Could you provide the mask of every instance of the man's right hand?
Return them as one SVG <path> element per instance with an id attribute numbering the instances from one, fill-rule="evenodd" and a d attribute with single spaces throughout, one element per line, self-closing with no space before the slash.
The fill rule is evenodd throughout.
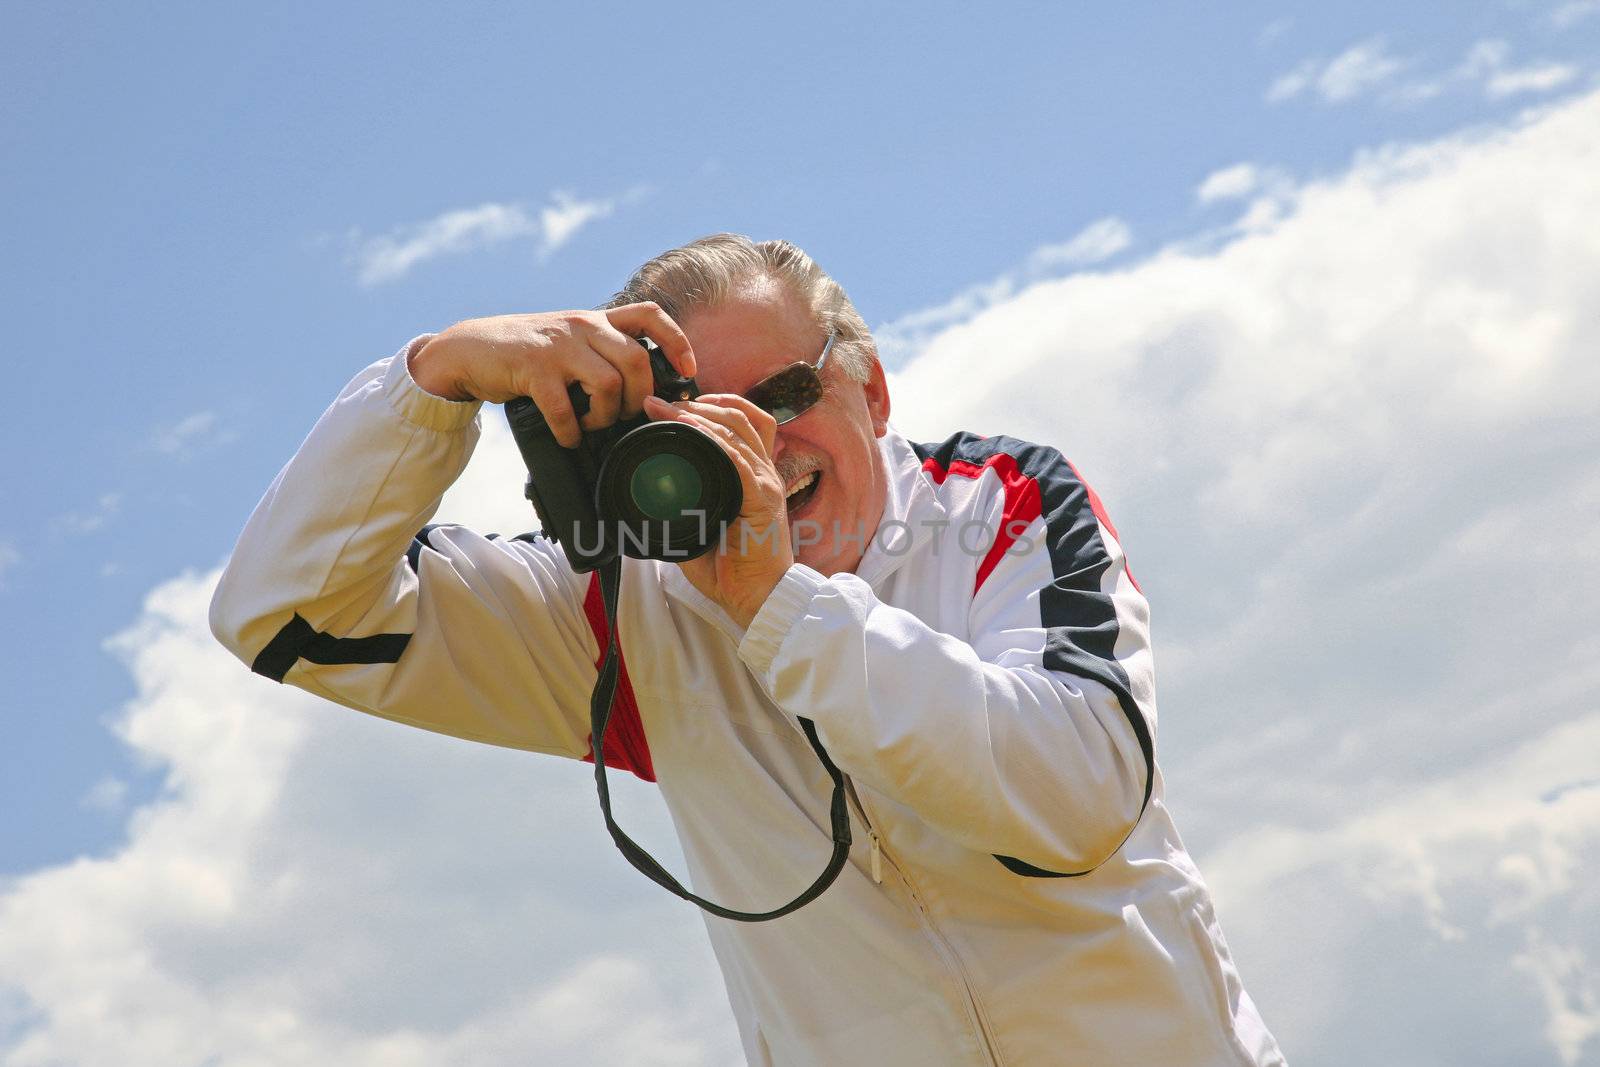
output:
<path id="1" fill-rule="evenodd" d="M 583 429 L 599 429 L 642 411 L 644 398 L 655 391 L 647 352 L 635 339 L 642 335 L 651 338 L 681 375 L 694 376 L 695 356 L 681 328 L 654 302 L 642 302 L 602 311 L 569 311 L 507 315 L 465 320 L 432 337 L 410 360 L 411 376 L 424 390 L 447 399 L 501 403 L 523 395 L 533 400 L 561 445 L 574 448 L 580 440 L 580 425 L 566 391 L 569 384 L 577 382 L 590 397 L 589 413 L 580 421 Z"/>

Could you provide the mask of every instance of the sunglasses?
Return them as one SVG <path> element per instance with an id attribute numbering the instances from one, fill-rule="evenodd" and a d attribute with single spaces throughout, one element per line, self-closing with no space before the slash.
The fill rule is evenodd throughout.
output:
<path id="1" fill-rule="evenodd" d="M 779 425 L 789 422 L 814 406 L 823 396 L 824 387 L 821 376 L 837 335 L 831 332 L 816 365 L 798 362 L 761 380 L 743 394 L 746 399 L 773 416 Z"/>

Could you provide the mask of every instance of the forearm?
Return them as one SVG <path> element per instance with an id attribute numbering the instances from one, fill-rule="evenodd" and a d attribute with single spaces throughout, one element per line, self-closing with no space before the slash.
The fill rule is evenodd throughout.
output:
<path id="1" fill-rule="evenodd" d="M 834 760 L 855 777 L 910 807 L 948 837 L 981 852 L 1010 856 L 1051 871 L 1076 871 L 1095 866 L 1116 850 L 1144 805 L 1146 760 L 1119 695 L 1091 677 L 1074 678 L 1033 665 L 1004 666 L 984 661 L 970 644 L 930 628 L 915 616 L 880 602 L 865 583 L 848 575 L 825 579 L 803 567 L 788 573 L 745 635 L 741 654 L 786 713 L 813 719 Z"/>
<path id="2" fill-rule="evenodd" d="M 443 493 L 464 468 L 476 440 L 475 405 L 457 405 L 423 394 L 405 380 L 401 353 L 391 364 L 373 364 L 347 386 L 266 492 L 243 531 L 213 600 L 212 621 L 219 639 L 248 661 L 293 611 L 318 615 L 308 621 L 320 625 L 337 615 L 346 626 L 357 624 L 362 600 L 382 600 L 381 586 L 404 554 L 413 535 L 431 517 Z"/>

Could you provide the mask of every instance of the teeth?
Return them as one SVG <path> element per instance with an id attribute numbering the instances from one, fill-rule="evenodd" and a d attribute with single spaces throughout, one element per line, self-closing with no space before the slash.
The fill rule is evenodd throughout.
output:
<path id="1" fill-rule="evenodd" d="M 817 479 L 818 471 L 812 471 L 803 476 L 790 488 L 786 492 L 786 498 L 792 497 L 799 492 L 809 486 Z"/>

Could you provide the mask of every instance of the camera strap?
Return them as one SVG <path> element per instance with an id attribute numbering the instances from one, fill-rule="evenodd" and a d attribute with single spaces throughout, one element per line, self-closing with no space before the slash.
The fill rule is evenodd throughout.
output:
<path id="1" fill-rule="evenodd" d="M 717 916 L 736 921 L 751 922 L 770 920 L 789 914 L 817 898 L 836 879 L 847 860 L 852 839 L 843 776 L 821 744 L 812 720 L 799 718 L 802 730 L 833 782 L 830 812 L 834 851 L 826 867 L 814 883 L 791 902 L 767 912 L 744 912 L 727 908 L 692 893 L 621 829 L 612 816 L 604 755 L 604 740 L 616 692 L 620 663 L 616 619 L 622 560 L 616 557 L 599 568 L 599 578 L 609 638 L 591 700 L 591 745 L 598 796 L 607 828 L 619 850 L 634 867 L 667 890 Z"/>

